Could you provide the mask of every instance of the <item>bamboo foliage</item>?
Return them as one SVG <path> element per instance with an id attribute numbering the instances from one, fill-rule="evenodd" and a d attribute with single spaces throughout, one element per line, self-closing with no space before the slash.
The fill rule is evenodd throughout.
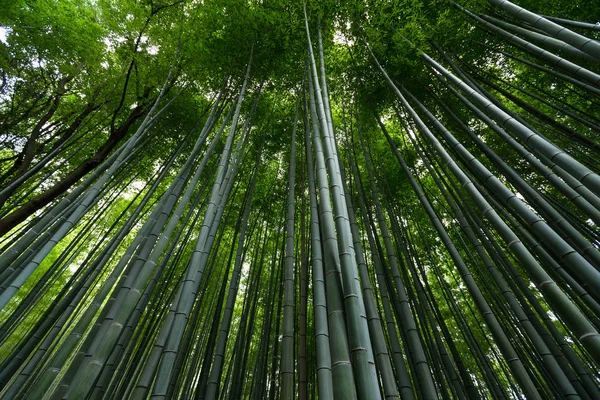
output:
<path id="1" fill-rule="evenodd" d="M 560 18 L 545 16 L 505 0 L 491 0 L 487 7 L 425 2 L 422 7 L 402 7 L 383 1 L 287 4 L 232 1 L 126 5 L 89 4 L 98 18 L 123 19 L 105 27 L 115 38 L 136 31 L 133 59 L 101 89 L 84 86 L 95 80 L 84 63 L 69 75 L 63 65 L 27 67 L 21 59 L 22 76 L 57 76 L 51 85 L 20 79 L 11 65 L 0 83 L 13 105 L 0 98 L 0 116 L 14 149 L 0 147 L 0 359 L 0 397 L 8 399 L 504 399 L 594 399 L 600 397 L 600 180 L 599 51 L 596 25 L 580 21 L 576 9 Z M 55 199 L 39 207 L 34 204 L 90 155 L 94 129 L 115 139 L 114 148 Z M 129 43 L 105 41 L 120 47 L 108 57 L 107 76 Z M 443 33 L 449 18 L 469 28 L 455 34 Z M 11 214 L 34 207 L 24 221 L 12 220 Z M 37 98 L 18 85 L 47 88 Z M 113 134 L 123 119 L 132 131 Z M 142 26 L 138 13 L 151 12 Z M 175 50 L 175 62 L 165 55 Z"/>

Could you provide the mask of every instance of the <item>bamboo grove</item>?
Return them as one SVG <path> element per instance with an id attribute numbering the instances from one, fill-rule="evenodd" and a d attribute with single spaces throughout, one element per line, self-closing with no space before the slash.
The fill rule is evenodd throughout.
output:
<path id="1" fill-rule="evenodd" d="M 592 2 L 485 1 L 332 1 L 299 3 L 279 1 L 49 1 L 14 3 L 0 20 L 2 39 L 0 115 L 0 396 L 4 399 L 564 399 L 600 399 L 600 31 Z"/>

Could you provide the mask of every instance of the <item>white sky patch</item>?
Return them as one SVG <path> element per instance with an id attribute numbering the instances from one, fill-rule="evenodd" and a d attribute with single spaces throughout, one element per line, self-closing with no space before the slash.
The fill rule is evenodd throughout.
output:
<path id="1" fill-rule="evenodd" d="M 107 51 L 111 52 L 115 52 L 114 51 L 116 47 L 116 44 L 125 42 L 127 40 L 126 38 L 121 36 L 116 37 L 112 36 L 114 37 L 104 37 L 103 41 L 107 48 Z"/>
<path id="2" fill-rule="evenodd" d="M 159 50 L 160 50 L 160 46 L 156 45 L 152 45 L 147 48 L 147 51 L 150 55 L 154 55 L 158 54 Z"/>
<path id="3" fill-rule="evenodd" d="M 336 23 L 336 28 L 335 30 L 333 39 L 335 44 L 346 46 L 351 46 L 355 43 L 354 42 L 353 38 L 345 35 L 340 28 L 342 28 L 342 23 Z M 346 32 L 350 31 L 351 27 L 350 21 L 346 21 L 344 25 L 345 25 L 345 28 Z"/>
<path id="4" fill-rule="evenodd" d="M 103 41 L 106 46 L 108 51 L 114 51 L 114 43 L 111 39 L 107 38 L 104 38 Z"/>
<path id="5" fill-rule="evenodd" d="M 7 39 L 10 34 L 12 31 L 13 30 L 9 27 L 0 26 L 0 42 L 1 42 L 8 46 L 8 42 Z"/>
<path id="6" fill-rule="evenodd" d="M 141 180 L 135 180 L 128 185 L 128 189 L 132 190 L 137 193 L 138 192 L 142 190 L 146 186 L 146 182 L 145 182 Z"/>
<path id="7" fill-rule="evenodd" d="M 248 277 L 249 273 L 250 267 L 251 266 L 249 262 L 245 261 L 242 264 L 242 272 L 241 270 L 242 277 Z"/>
<path id="8" fill-rule="evenodd" d="M 335 44 L 346 46 L 351 46 L 354 44 L 354 40 L 348 37 L 338 30 L 336 30 L 333 39 Z"/>
<path id="9" fill-rule="evenodd" d="M 142 180 L 135 180 L 129 184 L 126 190 L 123 194 L 123 197 L 128 200 L 132 199 L 140 192 L 146 187 L 146 183 Z"/>
<path id="10" fill-rule="evenodd" d="M 32 65 L 36 68 L 42 68 L 46 66 L 47 65 L 46 61 L 42 59 L 37 59 L 39 60 L 32 60 Z"/>

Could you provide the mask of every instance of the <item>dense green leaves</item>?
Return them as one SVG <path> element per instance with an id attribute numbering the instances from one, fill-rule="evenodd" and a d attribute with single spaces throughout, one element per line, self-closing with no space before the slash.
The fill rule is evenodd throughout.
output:
<path id="1" fill-rule="evenodd" d="M 513 13 L 499 2 L 423 0 L 314 1 L 170 0 L 38 0 L 2 2 L 0 57 L 0 353 L 0 397 L 9 398 L 351 399 L 384 398 L 600 398 L 600 287 L 600 161 L 600 62 L 576 47 L 579 36 L 560 33 Z M 585 25 L 594 2 L 521 1 L 517 4 L 535 13 L 576 21 L 563 23 L 575 32 L 598 41 L 598 32 Z"/>

